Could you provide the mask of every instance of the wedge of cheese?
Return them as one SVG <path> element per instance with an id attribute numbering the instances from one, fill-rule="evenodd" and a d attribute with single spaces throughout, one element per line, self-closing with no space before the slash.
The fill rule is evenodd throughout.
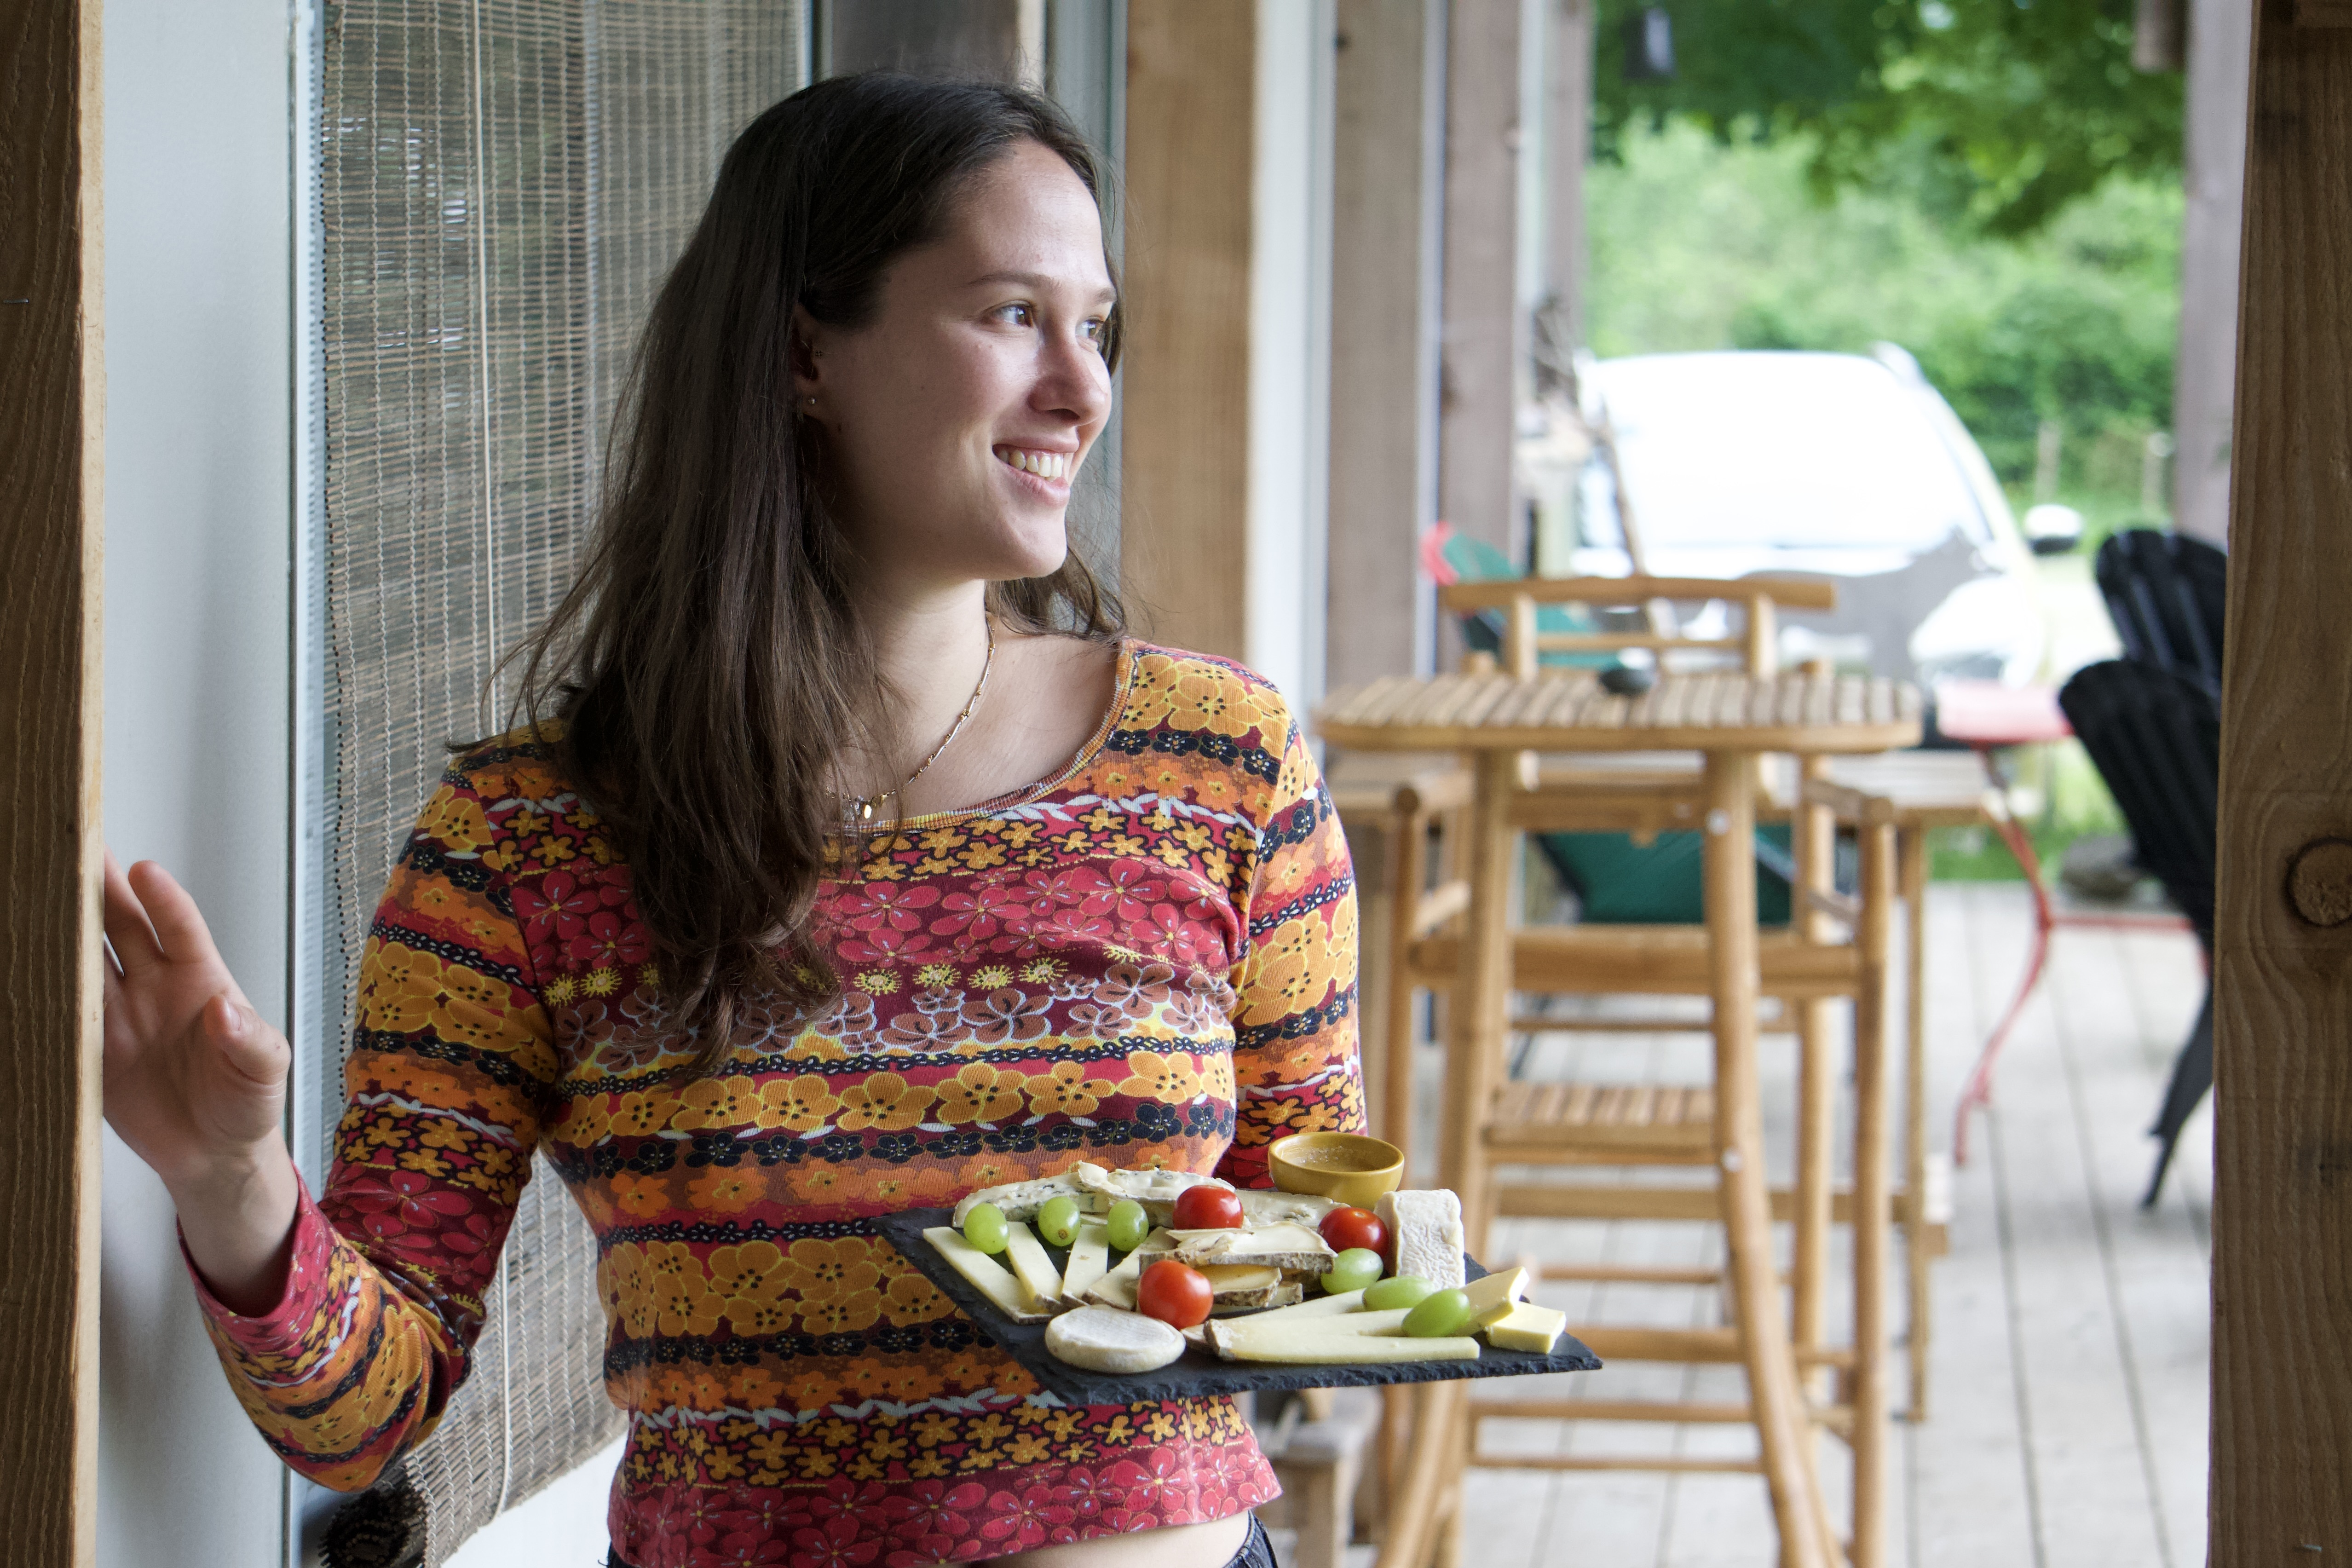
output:
<path id="1" fill-rule="evenodd" d="M 1050 1310 L 1059 1305 L 1064 1293 L 1061 1272 L 1025 1222 L 1009 1221 L 1006 1255 L 1015 1275 L 1043 1307 Z"/>
<path id="2" fill-rule="evenodd" d="M 1336 1295 L 1324 1295 L 1304 1300 L 1297 1305 L 1280 1308 L 1261 1314 L 1251 1321 L 1255 1324 L 1266 1324 L 1277 1321 L 1305 1321 L 1361 1312 L 1363 1291 L 1358 1290 Z"/>
<path id="3" fill-rule="evenodd" d="M 1239 1346 L 1264 1342 L 1287 1342 L 1302 1336 L 1319 1342 L 1356 1338 L 1400 1335 L 1408 1310 L 1299 1319 L 1284 1310 L 1233 1320 L 1212 1320 L 1207 1326 L 1209 1345 L 1225 1359 L 1245 1359 L 1238 1355 Z"/>
<path id="4" fill-rule="evenodd" d="M 1038 1322 L 1052 1317 L 1021 1279 L 989 1255 L 972 1247 L 953 1227 L 938 1226 L 927 1228 L 923 1234 L 958 1272 L 985 1296 L 1006 1317 L 1017 1322 Z"/>
<path id="5" fill-rule="evenodd" d="M 1484 1327 L 1488 1340 L 1496 1348 L 1549 1355 L 1565 1330 L 1566 1317 L 1564 1311 L 1525 1301 L 1517 1301 L 1506 1317 Z"/>
<path id="6" fill-rule="evenodd" d="M 1165 1226 L 1171 1220 L 1175 1197 L 1192 1185 L 1209 1184 L 1230 1189 L 1230 1184 L 1203 1173 L 1162 1170 L 1113 1171 L 1089 1162 L 1078 1162 L 1066 1173 L 1086 1191 L 1104 1197 L 1103 1208 L 1123 1197 L 1141 1203 L 1154 1224 Z"/>
<path id="7" fill-rule="evenodd" d="M 1066 1301 L 1085 1300 L 1088 1289 L 1108 1271 L 1108 1222 L 1097 1218 L 1082 1218 L 1062 1273 L 1062 1295 Z"/>
<path id="8" fill-rule="evenodd" d="M 1136 1310 L 1138 1283 L 1144 1267 L 1172 1251 L 1174 1244 L 1165 1230 L 1152 1233 L 1118 1266 L 1095 1281 L 1086 1293 L 1087 1300 L 1131 1311 Z"/>
<path id="9" fill-rule="evenodd" d="M 1326 1363 L 1387 1363 L 1423 1361 L 1475 1361 L 1481 1355 L 1477 1340 L 1469 1337 L 1411 1338 L 1397 1334 L 1353 1334 L 1333 1331 L 1328 1320 L 1324 1324 L 1302 1324 L 1286 1331 L 1246 1337 L 1218 1347 L 1220 1354 L 1234 1361 L 1294 1364 Z M 1211 1331 L 1212 1343 L 1216 1344 L 1218 1329 L 1228 1325 L 1214 1325 Z"/>
<path id="10" fill-rule="evenodd" d="M 1529 1283 L 1525 1268 L 1516 1267 L 1490 1273 L 1462 1287 L 1471 1305 L 1473 1331 L 1482 1330 L 1508 1316 L 1525 1295 Z"/>
<path id="11" fill-rule="evenodd" d="M 1396 1191 L 1380 1197 L 1377 1216 L 1388 1226 L 1393 1250 L 1393 1274 L 1424 1279 L 1440 1289 L 1461 1289 L 1465 1283 L 1464 1227 L 1459 1199 L 1450 1189 Z"/>
<path id="12" fill-rule="evenodd" d="M 1212 1317 L 1225 1317 L 1239 1314 L 1254 1314 L 1262 1309 L 1280 1309 L 1297 1304 L 1303 1300 L 1304 1287 L 1295 1281 L 1280 1280 L 1277 1276 L 1277 1282 L 1249 1291 L 1218 1291 L 1213 1300 Z"/>
<path id="13" fill-rule="evenodd" d="M 1237 1193 L 1247 1225 L 1254 1228 L 1286 1223 L 1301 1225 L 1316 1230 L 1332 1210 L 1345 1205 L 1331 1198 L 1317 1194 L 1293 1194 L 1276 1190 L 1238 1189 Z"/>
<path id="14" fill-rule="evenodd" d="M 982 1202 L 995 1204 L 1009 1220 L 1033 1220 L 1054 1197 L 1067 1195 L 1076 1200 L 1081 1210 L 1097 1212 L 1108 1208 L 1108 1201 L 1082 1186 L 1069 1172 L 1050 1177 L 989 1187 L 974 1192 L 960 1201 L 952 1214 L 952 1224 L 961 1230 L 971 1209 Z"/>
<path id="15" fill-rule="evenodd" d="M 1281 1223 L 1260 1228 L 1171 1232 L 1177 1238 L 1176 1258 L 1191 1265 L 1250 1263 L 1313 1276 L 1327 1272 L 1337 1256 L 1314 1228 L 1293 1223 Z"/>

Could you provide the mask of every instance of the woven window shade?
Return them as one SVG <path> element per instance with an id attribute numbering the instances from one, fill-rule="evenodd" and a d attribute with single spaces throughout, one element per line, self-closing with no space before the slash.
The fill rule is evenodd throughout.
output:
<path id="1" fill-rule="evenodd" d="M 722 152 L 748 120 L 805 80 L 803 7 L 793 0 L 331 0 L 326 12 L 320 134 L 325 388 L 328 975 L 346 1020 L 366 926 L 399 846 L 447 759 L 444 742 L 485 732 L 482 686 L 496 658 L 546 616 L 569 581 L 591 514 L 613 405 L 652 293 L 698 218 Z M 604 1395 L 593 1238 L 558 1179 L 542 1166 L 521 1199 L 469 1380 L 404 1473 L 425 1510 L 424 1561 L 437 1565 L 478 1528 L 614 1439 L 623 1417 Z M 341 1114 L 340 1070 L 321 1073 L 326 1128 Z"/>

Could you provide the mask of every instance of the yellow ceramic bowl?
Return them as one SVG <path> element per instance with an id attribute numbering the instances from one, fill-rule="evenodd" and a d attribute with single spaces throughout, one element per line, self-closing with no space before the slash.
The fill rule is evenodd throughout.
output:
<path id="1" fill-rule="evenodd" d="M 1275 1184 L 1283 1191 L 1328 1196 L 1352 1205 L 1370 1207 L 1380 1196 L 1399 1188 L 1402 1174 L 1402 1152 L 1393 1145 L 1373 1138 L 1341 1132 L 1313 1132 L 1286 1137 L 1270 1145 L 1268 1154 Z"/>

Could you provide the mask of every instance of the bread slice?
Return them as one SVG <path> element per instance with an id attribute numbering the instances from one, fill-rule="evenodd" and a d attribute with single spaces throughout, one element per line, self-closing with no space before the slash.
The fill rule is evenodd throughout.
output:
<path id="1" fill-rule="evenodd" d="M 1132 1375 L 1157 1370 L 1179 1359 L 1187 1346 L 1183 1335 L 1171 1325 L 1142 1314 L 1090 1305 L 1059 1315 L 1048 1325 L 1044 1339 L 1049 1353 L 1072 1365 L 1109 1374 Z"/>
<path id="2" fill-rule="evenodd" d="M 1378 1216 L 1387 1226 L 1391 1239 L 1394 1276 L 1423 1279 L 1440 1289 L 1461 1289 L 1465 1283 L 1464 1226 L 1459 1200 L 1450 1189 L 1396 1191 L 1379 1199 Z"/>

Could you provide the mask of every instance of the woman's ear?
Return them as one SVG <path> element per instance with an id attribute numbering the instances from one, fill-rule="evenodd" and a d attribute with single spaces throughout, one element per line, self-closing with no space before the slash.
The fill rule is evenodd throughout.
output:
<path id="1" fill-rule="evenodd" d="M 802 305 L 793 306 L 790 354 L 796 402 L 803 412 L 814 412 L 816 399 L 823 394 L 821 363 L 823 352 L 817 345 L 824 334 L 818 324 Z"/>

